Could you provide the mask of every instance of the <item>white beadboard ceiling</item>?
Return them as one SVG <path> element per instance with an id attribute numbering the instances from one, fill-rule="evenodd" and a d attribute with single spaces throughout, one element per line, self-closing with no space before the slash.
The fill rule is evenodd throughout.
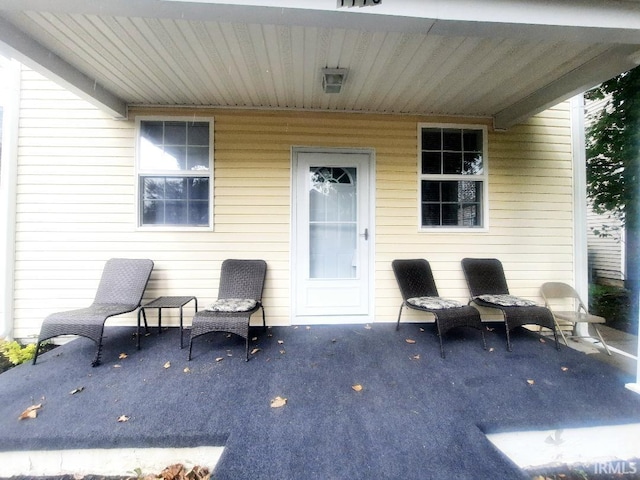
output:
<path id="1" fill-rule="evenodd" d="M 409 114 L 493 117 L 496 128 L 506 128 L 556 103 L 631 68 L 640 63 L 640 2 L 634 1 L 557 0 L 553 2 L 526 0 L 431 0 L 383 0 L 381 6 L 358 8 L 338 8 L 336 0 L 189 1 L 175 0 L 0 0 L 0 51 L 63 83 L 117 117 L 125 117 L 128 105 L 239 107 Z M 348 78 L 341 94 L 325 94 L 321 87 L 321 71 L 324 67 L 348 69 Z"/>

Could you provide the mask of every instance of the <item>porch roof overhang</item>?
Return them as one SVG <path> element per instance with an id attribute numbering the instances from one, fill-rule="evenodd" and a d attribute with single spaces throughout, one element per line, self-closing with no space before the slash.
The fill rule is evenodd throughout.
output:
<path id="1" fill-rule="evenodd" d="M 202 106 L 481 117 L 492 119 L 496 129 L 506 129 L 547 108 L 640 64 L 640 1 L 603 2 L 596 0 L 557 0 L 551 3 L 534 0 L 384 0 L 374 7 L 339 8 L 337 0 L 135 0 L 0 0 L 0 52 L 12 57 L 55 80 L 116 117 L 125 118 L 130 106 Z M 327 94 L 322 91 L 321 72 L 324 67 L 348 69 L 348 77 L 341 94 Z"/>

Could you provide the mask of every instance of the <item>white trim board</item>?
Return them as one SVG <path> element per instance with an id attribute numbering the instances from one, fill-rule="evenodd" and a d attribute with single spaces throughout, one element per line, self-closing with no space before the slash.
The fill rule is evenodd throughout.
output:
<path id="1" fill-rule="evenodd" d="M 0 477 L 25 476 L 77 475 L 136 476 L 136 472 L 158 474 L 169 465 L 182 464 L 188 471 L 195 466 L 206 467 L 212 473 L 225 448 L 221 446 L 202 446 L 193 448 L 166 448 L 94 449 L 43 451 L 20 451 L 0 452 Z"/>
<path id="2" fill-rule="evenodd" d="M 526 470 L 539 468 L 578 465 L 600 465 L 618 462 L 627 462 L 626 467 L 640 469 L 640 436 L 640 423 L 630 424 L 549 430 L 510 432 L 487 434 L 487 438 L 519 467 Z"/>

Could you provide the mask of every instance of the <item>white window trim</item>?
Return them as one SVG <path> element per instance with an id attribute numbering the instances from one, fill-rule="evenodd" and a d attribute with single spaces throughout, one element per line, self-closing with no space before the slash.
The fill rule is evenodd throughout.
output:
<path id="1" fill-rule="evenodd" d="M 443 233 L 449 234 L 454 233 L 480 233 L 489 231 L 489 183 L 488 150 L 488 129 L 486 125 L 479 124 L 437 123 L 418 123 L 417 128 L 417 200 L 417 223 L 418 231 L 422 233 L 438 234 Z M 471 129 L 482 130 L 483 134 L 483 173 L 480 175 L 464 175 L 468 180 L 479 180 L 483 182 L 482 203 L 482 227 L 442 227 L 436 226 L 430 227 L 426 227 L 422 225 L 421 215 L 422 211 L 421 197 L 422 180 L 428 178 L 435 178 L 435 175 L 422 175 L 422 128 L 465 129 Z M 436 177 L 441 180 L 461 180 L 462 175 L 449 175 L 443 174 Z"/>
<path id="2" fill-rule="evenodd" d="M 197 231 L 214 231 L 214 131 L 214 117 L 157 115 L 144 116 L 146 115 L 135 117 L 135 151 L 134 155 L 135 161 L 135 215 L 136 229 L 140 231 L 178 231 L 182 232 Z M 175 175 L 176 171 L 155 171 L 151 172 L 140 169 L 140 161 L 139 156 L 140 146 L 140 125 L 142 121 L 182 121 L 187 122 L 192 121 L 205 122 L 209 122 L 210 127 L 209 144 L 209 176 L 210 180 L 209 197 L 209 225 L 200 227 L 193 226 L 165 225 L 150 226 L 141 224 L 140 175 L 154 174 L 159 176 L 166 175 Z"/>

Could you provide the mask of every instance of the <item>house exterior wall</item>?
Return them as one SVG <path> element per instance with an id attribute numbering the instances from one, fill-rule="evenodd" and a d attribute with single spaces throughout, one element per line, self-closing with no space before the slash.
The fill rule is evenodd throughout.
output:
<path id="1" fill-rule="evenodd" d="M 587 218 L 588 226 L 587 238 L 589 254 L 590 280 L 595 283 L 618 285 L 622 286 L 625 278 L 624 271 L 624 237 L 625 233 L 620 221 L 607 215 L 600 215 L 589 209 Z M 607 236 L 601 236 L 595 232 L 607 230 Z"/>
<path id="2" fill-rule="evenodd" d="M 116 121 L 27 68 L 23 71 L 18 158 L 14 330 L 17 339 L 37 335 L 42 320 L 48 313 L 87 305 L 93 298 L 103 264 L 111 256 L 152 258 L 156 264 L 145 297 L 146 301 L 160 295 L 196 295 L 202 307 L 215 299 L 221 261 L 226 258 L 264 258 L 268 264 L 264 301 L 269 325 L 290 325 L 291 181 L 291 150 L 293 146 L 369 148 L 376 152 L 375 212 L 375 322 L 395 322 L 401 299 L 391 268 L 392 259 L 422 257 L 430 260 L 441 295 L 467 302 L 468 293 L 459 262 L 465 256 L 501 258 L 512 293 L 540 301 L 539 287 L 545 280 L 573 281 L 573 195 L 570 108 L 566 102 L 504 132 L 489 131 L 489 229 L 475 233 L 418 232 L 418 124 L 425 122 L 478 123 L 477 119 L 282 111 L 203 109 L 132 109 L 129 121 Z M 214 232 L 142 231 L 136 229 L 135 194 L 135 115 L 166 114 L 214 116 L 215 144 Z M 110 324 L 135 322 L 134 314 L 110 319 Z M 190 310 L 184 307 L 188 325 Z"/>

